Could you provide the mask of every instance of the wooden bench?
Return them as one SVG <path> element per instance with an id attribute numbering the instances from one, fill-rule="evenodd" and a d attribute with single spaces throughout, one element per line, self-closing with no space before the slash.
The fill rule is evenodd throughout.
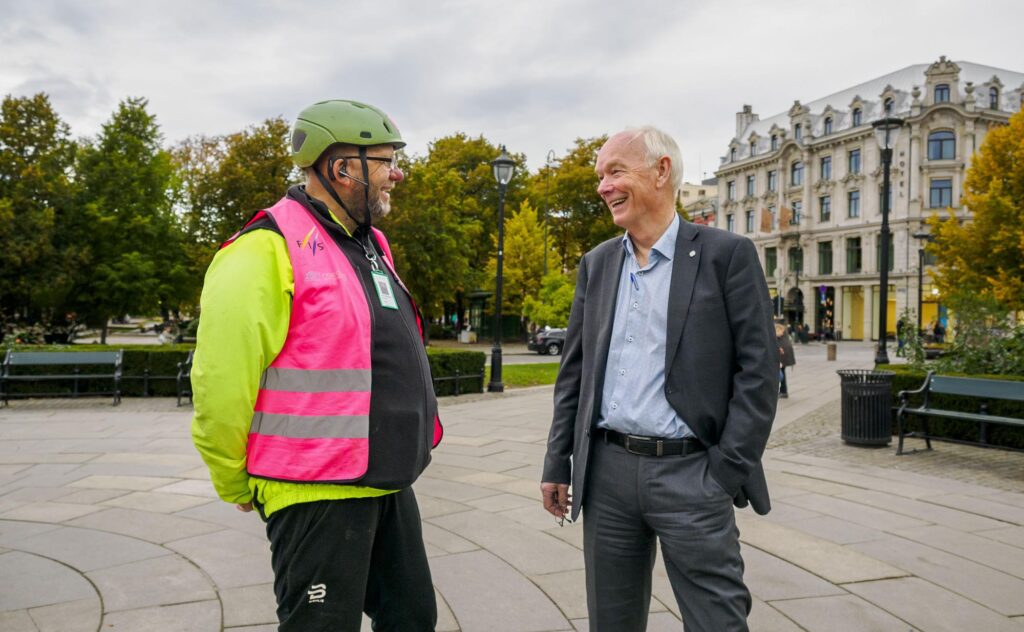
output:
<path id="1" fill-rule="evenodd" d="M 177 364 L 178 372 L 176 380 L 177 388 L 177 406 L 181 407 L 181 402 L 182 398 L 187 396 L 191 404 L 192 400 L 192 389 L 190 379 L 190 374 L 192 366 L 194 354 L 194 350 L 190 350 L 185 360 Z"/>
<path id="2" fill-rule="evenodd" d="M 10 398 L 59 397 L 73 397 L 105 395 L 113 395 L 115 405 L 120 404 L 121 394 L 122 360 L 123 350 L 107 352 L 29 352 L 8 350 L 0 372 L 0 397 L 6 407 Z M 19 383 L 44 382 L 47 381 L 73 381 L 72 392 L 42 392 L 10 393 L 10 386 Z M 81 393 L 79 387 L 81 382 L 94 380 L 112 380 L 113 390 L 98 392 L 92 391 Z M 52 367 L 61 367 L 61 373 L 25 374 L 17 374 L 17 368 L 29 366 Z M 103 365 L 110 367 L 111 372 L 97 373 L 81 373 L 81 367 Z"/>
<path id="3" fill-rule="evenodd" d="M 897 424 L 899 438 L 897 455 L 903 454 L 904 436 L 919 436 L 926 440 L 926 449 L 931 450 L 930 434 L 927 421 L 929 417 L 946 418 L 979 423 L 979 444 L 988 445 L 988 424 L 994 424 L 1024 427 L 1024 419 L 988 414 L 988 404 L 993 401 L 1009 401 L 1024 402 L 1024 382 L 936 375 L 929 371 L 922 386 L 915 390 L 900 391 Z M 929 401 L 932 394 L 951 395 L 978 399 L 978 413 L 940 409 Z M 923 433 L 905 433 L 905 418 L 910 415 L 915 415 L 922 418 Z M 910 396 L 923 395 L 923 403 L 915 408 L 909 404 Z"/>

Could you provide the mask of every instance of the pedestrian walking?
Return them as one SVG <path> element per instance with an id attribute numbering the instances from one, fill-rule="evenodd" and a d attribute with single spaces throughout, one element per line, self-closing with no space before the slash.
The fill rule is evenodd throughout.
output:
<path id="1" fill-rule="evenodd" d="M 779 378 L 780 382 L 779 393 L 779 398 L 789 398 L 788 387 L 786 376 L 786 368 L 795 366 L 796 362 L 794 348 L 790 337 L 784 324 L 776 323 L 775 328 L 775 333 L 778 345 L 780 356 L 780 365 Z"/>

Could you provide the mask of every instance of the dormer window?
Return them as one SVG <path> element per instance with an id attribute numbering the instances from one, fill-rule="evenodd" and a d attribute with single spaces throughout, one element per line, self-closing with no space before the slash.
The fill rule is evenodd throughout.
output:
<path id="1" fill-rule="evenodd" d="M 771 151 L 777 151 L 779 146 L 778 136 L 774 134 L 771 136 L 770 145 Z"/>
<path id="2" fill-rule="evenodd" d="M 737 151 L 735 147 L 732 147 L 730 151 L 730 162 L 735 162 L 737 158 Z"/>
<path id="3" fill-rule="evenodd" d="M 859 127 L 862 123 L 862 112 L 861 108 L 854 108 L 852 112 L 852 127 Z"/>
<path id="4" fill-rule="evenodd" d="M 756 141 L 751 141 L 749 146 L 750 152 L 750 156 L 755 156 L 756 154 L 756 145 L 757 145 Z"/>
<path id="5" fill-rule="evenodd" d="M 833 120 L 831 117 L 827 117 L 824 121 L 824 135 L 830 135 L 833 131 Z"/>
<path id="6" fill-rule="evenodd" d="M 796 140 L 800 140 L 802 137 L 802 124 L 796 123 L 794 126 L 794 136 Z"/>
<path id="7" fill-rule="evenodd" d="M 994 110 L 998 110 L 999 98 L 999 90 L 995 87 L 991 87 L 989 91 L 989 108 Z"/>
<path id="8" fill-rule="evenodd" d="M 950 88 L 948 84 L 937 84 L 934 89 L 934 103 L 945 103 L 950 101 Z"/>
<path id="9" fill-rule="evenodd" d="M 893 112 L 894 105 L 894 101 L 891 97 L 885 99 L 884 104 L 884 111 L 886 116 L 891 116 Z"/>

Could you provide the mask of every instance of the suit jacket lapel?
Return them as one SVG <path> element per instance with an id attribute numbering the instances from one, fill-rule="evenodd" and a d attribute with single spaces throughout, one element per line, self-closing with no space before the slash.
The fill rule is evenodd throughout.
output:
<path id="1" fill-rule="evenodd" d="M 668 377 L 679 345 L 691 302 L 701 254 L 701 245 L 697 238 L 699 233 L 691 223 L 683 221 L 680 226 L 676 242 L 669 296 L 666 347 L 665 371 Z"/>

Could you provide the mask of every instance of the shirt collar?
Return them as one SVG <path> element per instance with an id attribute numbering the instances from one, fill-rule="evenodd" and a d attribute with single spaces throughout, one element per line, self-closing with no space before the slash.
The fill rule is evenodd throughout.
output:
<path id="1" fill-rule="evenodd" d="M 663 234 L 653 246 L 651 250 L 658 253 L 659 257 L 671 261 L 674 255 L 676 242 L 681 221 L 679 215 L 675 214 L 673 221 Z M 622 240 L 623 245 L 627 252 L 631 256 L 635 256 L 635 252 L 633 244 L 627 232 L 623 235 Z"/>

